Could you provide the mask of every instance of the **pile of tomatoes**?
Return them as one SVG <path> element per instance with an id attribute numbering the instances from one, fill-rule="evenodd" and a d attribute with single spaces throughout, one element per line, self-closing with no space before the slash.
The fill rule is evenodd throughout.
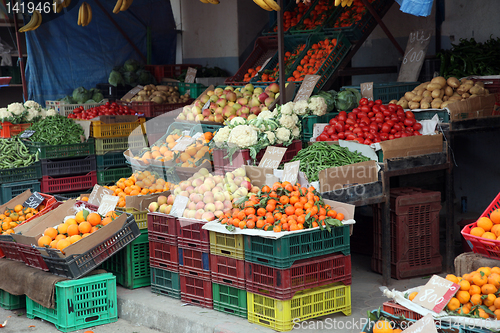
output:
<path id="1" fill-rule="evenodd" d="M 360 99 L 360 105 L 349 113 L 342 111 L 333 120 L 332 118 L 316 141 L 355 140 L 363 144 L 368 144 L 405 137 L 421 135 L 422 125 L 416 121 L 414 114 L 410 111 L 405 112 L 403 108 L 395 104 L 383 105 L 381 100 L 369 101 L 365 98 Z"/>
<path id="2" fill-rule="evenodd" d="M 110 115 L 136 115 L 136 111 L 132 109 L 125 105 L 120 105 L 114 102 L 106 102 L 106 104 L 99 106 L 90 108 L 86 110 L 81 106 L 74 109 L 72 113 L 68 115 L 68 118 L 76 119 L 89 120 L 99 116 Z"/>

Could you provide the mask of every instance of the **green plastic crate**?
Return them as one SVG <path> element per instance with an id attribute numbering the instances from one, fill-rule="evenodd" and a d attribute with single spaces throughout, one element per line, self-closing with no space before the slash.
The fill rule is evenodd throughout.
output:
<path id="1" fill-rule="evenodd" d="M 373 94 L 374 100 L 380 99 L 385 105 L 392 100 L 398 100 L 403 97 L 406 92 L 411 91 L 421 83 L 418 82 L 391 82 L 387 83 L 373 83 Z M 356 89 L 360 91 L 360 86 L 345 86 L 344 88 L 352 88 Z"/>
<path id="2" fill-rule="evenodd" d="M 141 134 L 136 136 L 125 137 L 109 138 L 99 139 L 95 139 L 95 155 L 103 155 L 110 152 L 124 151 L 128 149 L 141 149 L 147 146 L 147 138 Z"/>
<path id="3" fill-rule="evenodd" d="M 290 268 L 295 261 L 337 252 L 341 252 L 345 255 L 350 255 L 350 229 L 348 225 L 338 227 L 333 227 L 331 233 L 326 230 L 316 229 L 295 234 L 284 236 L 278 239 L 272 239 L 255 236 L 251 236 L 245 235 L 245 261 L 261 264 L 282 269 Z"/>
<path id="4" fill-rule="evenodd" d="M 127 165 L 126 160 L 126 159 L 123 154 L 123 152 L 119 151 L 121 152 L 110 152 L 106 153 L 103 155 L 96 155 L 96 159 L 97 169 L 99 170 L 103 170 L 109 168 L 122 167 Z"/>
<path id="5" fill-rule="evenodd" d="M 324 24 L 329 20 L 331 16 L 335 14 L 338 7 L 334 6 L 335 0 L 329 0 L 328 3 L 329 10 L 325 13 L 325 17 L 321 24 L 318 24 L 314 29 L 306 30 L 303 24 L 304 20 L 310 18 L 312 12 L 319 1 L 314 2 L 309 10 L 302 17 L 300 21 L 295 26 L 290 29 L 290 34 L 307 34 L 316 33 L 322 31 Z"/>
<path id="6" fill-rule="evenodd" d="M 31 319 L 38 318 L 53 323 L 57 329 L 63 332 L 69 332 L 105 324 L 117 321 L 117 302 L 116 279 L 111 273 L 106 273 L 82 278 L 75 280 L 67 280 L 55 283 L 55 309 L 46 308 L 30 299 L 26 296 L 26 301 L 27 317 Z"/>
<path id="7" fill-rule="evenodd" d="M 89 138 L 86 142 L 82 143 L 62 145 L 49 145 L 44 143 L 40 143 L 28 141 L 24 142 L 31 154 L 39 153 L 38 157 L 41 159 L 57 159 L 89 156 L 95 154 L 94 139 Z"/>
<path id="8" fill-rule="evenodd" d="M 213 283 L 212 282 L 213 301 L 213 306 L 214 310 L 222 312 L 244 318 L 247 318 L 247 294 L 246 290 L 238 289 L 230 286 Z"/>
<path id="9" fill-rule="evenodd" d="M 42 175 L 41 162 L 39 161 L 29 166 L 10 169 L 0 169 L 0 184 L 5 183 L 12 182 L 16 182 L 28 180 L 41 179 Z"/>
<path id="10" fill-rule="evenodd" d="M 306 143 L 310 142 L 311 137 L 312 139 L 314 126 L 317 123 L 327 123 L 336 116 L 340 112 L 332 112 L 326 114 L 322 116 L 311 115 L 306 117 L 301 118 L 302 124 L 301 138 L 302 142 Z"/>
<path id="11" fill-rule="evenodd" d="M 21 194 L 29 188 L 32 192 L 40 192 L 41 188 L 40 182 L 37 180 L 31 180 L 27 181 L 17 182 L 1 184 L 0 187 L 0 205 L 9 201 L 13 198 Z"/>
<path id="12" fill-rule="evenodd" d="M 124 167 L 122 168 L 114 168 L 103 170 L 98 170 L 97 173 L 97 181 L 99 185 L 106 185 L 114 183 L 121 178 L 125 178 L 130 177 L 132 173 L 132 169 L 129 167 Z"/>
<path id="13" fill-rule="evenodd" d="M 26 307 L 26 299 L 25 295 L 18 296 L 14 295 L 11 294 L 1 289 L 0 290 L 0 307 L 5 309 L 8 310 L 14 310 L 24 308 Z"/>
<path id="14" fill-rule="evenodd" d="M 173 82 L 164 82 L 161 84 L 165 85 L 179 88 L 179 94 L 184 95 L 189 89 L 190 93 L 190 97 L 195 99 L 205 91 L 208 87 L 202 84 L 198 83 Z"/>
<path id="15" fill-rule="evenodd" d="M 149 250 L 148 231 L 147 229 L 143 229 L 140 236 L 131 243 L 110 258 L 102 264 L 102 268 L 116 276 L 117 283 L 128 289 L 135 289 L 151 285 L 151 280 L 149 260 Z"/>
<path id="16" fill-rule="evenodd" d="M 181 297 L 180 284 L 179 273 L 171 271 L 153 267 L 151 267 L 151 289 L 152 293 L 168 296 L 173 298 L 180 299 Z"/>
<path id="17" fill-rule="evenodd" d="M 449 123 L 450 121 L 450 116 L 447 110 L 443 109 L 444 110 L 433 110 L 413 112 L 414 115 L 416 120 L 425 120 L 432 119 L 435 114 L 437 114 L 441 122 L 445 123 Z"/>

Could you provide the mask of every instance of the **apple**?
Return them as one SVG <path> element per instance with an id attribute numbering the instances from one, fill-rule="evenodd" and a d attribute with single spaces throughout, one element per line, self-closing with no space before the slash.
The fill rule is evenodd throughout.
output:
<path id="1" fill-rule="evenodd" d="M 225 200 L 225 196 L 223 192 L 217 192 L 219 193 L 215 193 L 214 198 L 215 201 L 223 201 Z"/>
<path id="2" fill-rule="evenodd" d="M 193 114 L 188 114 L 186 118 L 186 120 L 190 121 L 194 121 L 195 118 Z"/>
<path id="3" fill-rule="evenodd" d="M 199 210 L 200 209 L 204 209 L 205 205 L 205 203 L 201 201 L 200 201 L 196 204 L 195 208 Z"/>
<path id="4" fill-rule="evenodd" d="M 254 90 L 254 88 L 253 84 L 249 84 L 251 83 L 247 84 L 246 84 L 244 88 L 245 90 L 251 92 L 251 94 Z M 279 89 L 279 86 L 278 87 Z"/>
<path id="5" fill-rule="evenodd" d="M 210 97 L 207 95 L 205 94 L 201 96 L 200 99 L 200 100 L 202 103 L 203 104 L 207 103 L 208 100 L 209 102 Z"/>
<path id="6" fill-rule="evenodd" d="M 196 210 L 189 210 L 187 215 L 187 219 L 188 218 L 194 219 L 196 215 Z"/>
<path id="7" fill-rule="evenodd" d="M 210 115 L 208 118 L 208 121 L 214 122 L 215 120 L 215 116 L 214 115 Z"/>
<path id="8" fill-rule="evenodd" d="M 259 106 L 254 106 L 250 108 L 250 113 L 251 113 L 257 116 L 260 114 L 261 110 Z"/>
<path id="9" fill-rule="evenodd" d="M 208 99 L 212 102 L 217 102 L 218 98 L 219 100 L 218 96 L 217 96 L 213 94 L 211 96 L 210 94 L 210 99 Z"/>
<path id="10" fill-rule="evenodd" d="M 265 101 L 269 96 L 264 92 L 262 93 L 258 96 L 259 101 L 262 103 L 266 102 Z"/>
<path id="11" fill-rule="evenodd" d="M 277 93 L 279 92 L 279 85 L 277 83 L 273 83 L 271 84 L 266 88 L 270 91 L 276 94 Z"/>
<path id="12" fill-rule="evenodd" d="M 182 191 L 180 187 L 177 187 L 174 191 L 174 199 L 175 197 L 175 196 L 179 195 L 181 191 Z"/>
<path id="13" fill-rule="evenodd" d="M 232 105 L 232 108 L 236 110 L 239 110 L 242 106 L 240 104 L 236 103 Z"/>
<path id="14" fill-rule="evenodd" d="M 252 186 L 251 190 L 250 191 L 251 193 L 255 193 L 255 194 L 259 192 L 260 188 L 256 186 Z"/>
<path id="15" fill-rule="evenodd" d="M 177 119 L 182 120 L 186 120 L 186 116 L 183 114 L 179 114 L 177 118 Z"/>
<path id="16" fill-rule="evenodd" d="M 214 188 L 216 184 L 215 185 L 215 181 L 211 178 L 207 178 L 206 180 L 205 178 L 204 185 L 208 187 L 206 188 L 210 191 Z"/>
<path id="17" fill-rule="evenodd" d="M 251 115 L 248 115 L 247 119 L 250 120 L 256 119 L 258 117 L 254 114 L 249 114 Z"/>
<path id="18" fill-rule="evenodd" d="M 159 195 L 157 199 L 158 205 L 162 205 L 167 203 L 167 199 L 168 200 L 166 196 L 162 195 Z"/>
<path id="19" fill-rule="evenodd" d="M 206 178 L 209 176 L 211 176 L 210 172 L 205 168 L 202 168 L 197 172 Z"/>
<path id="20" fill-rule="evenodd" d="M 226 117 L 230 117 L 231 115 L 235 115 L 236 111 L 236 110 L 231 107 L 232 106 L 226 105 L 223 110 L 224 112 L 224 116 Z"/>
<path id="21" fill-rule="evenodd" d="M 224 182 L 224 178 L 220 175 L 217 175 L 213 177 L 214 182 L 217 184 L 222 184 Z"/>
<path id="22" fill-rule="evenodd" d="M 245 98 L 239 98 L 237 101 L 237 103 L 243 106 L 248 104 L 248 100 Z"/>
<path id="23" fill-rule="evenodd" d="M 151 202 L 148 207 L 149 212 L 155 212 L 157 211 L 159 207 L 157 202 Z"/>
<path id="24" fill-rule="evenodd" d="M 217 107 L 214 112 L 215 115 L 219 114 L 222 115 L 224 113 L 223 108 L 224 107 Z"/>
<path id="25" fill-rule="evenodd" d="M 205 212 L 202 216 L 202 220 L 211 221 L 213 221 L 215 219 L 215 215 L 211 212 Z"/>
<path id="26" fill-rule="evenodd" d="M 205 117 L 207 117 L 212 114 L 211 113 L 210 109 L 205 109 L 202 111 L 202 115 Z"/>
<path id="27" fill-rule="evenodd" d="M 238 117 L 234 114 L 229 117 L 227 119 L 230 121 L 235 118 Z"/>
<path id="28" fill-rule="evenodd" d="M 230 192 L 224 192 L 225 198 L 227 200 L 231 201 L 233 198 Z"/>
<path id="29" fill-rule="evenodd" d="M 221 218 L 224 213 L 223 211 L 219 210 L 217 211 L 215 211 L 214 214 L 216 218 Z"/>
<path id="30" fill-rule="evenodd" d="M 221 88 L 216 88 L 214 91 L 215 94 L 220 97 L 222 95 L 223 91 L 223 89 Z"/>
<path id="31" fill-rule="evenodd" d="M 253 97 L 252 98 L 248 104 L 251 107 L 256 107 L 260 106 L 261 103 L 258 97 L 255 96 Z"/>
<path id="32" fill-rule="evenodd" d="M 224 116 L 221 114 L 216 114 L 214 117 L 214 121 L 216 122 L 223 123 L 224 119 Z"/>
<path id="33" fill-rule="evenodd" d="M 233 173 L 235 177 L 245 177 L 246 175 L 245 169 L 243 168 L 239 168 L 235 170 L 231 173 Z"/>
<path id="34" fill-rule="evenodd" d="M 206 94 L 211 97 L 212 96 L 214 95 L 214 91 L 210 90 L 209 91 L 208 90 Z"/>
<path id="35" fill-rule="evenodd" d="M 217 209 L 216 208 L 214 203 L 207 203 L 205 206 L 204 210 L 207 212 L 213 212 Z"/>
<path id="36" fill-rule="evenodd" d="M 186 189 L 186 191 L 190 194 L 192 194 L 194 192 L 195 188 L 192 186 L 188 186 Z"/>
<path id="37" fill-rule="evenodd" d="M 201 100 L 196 100 L 193 105 L 194 106 L 201 108 L 201 107 L 205 104 L 200 101 Z M 189 111 L 189 108 L 185 108 L 188 109 Z"/>
<path id="38" fill-rule="evenodd" d="M 260 87 L 258 87 L 254 89 L 253 94 L 254 96 L 258 96 L 259 95 L 263 92 L 265 91 Z"/>
<path id="39" fill-rule="evenodd" d="M 203 203 L 204 202 L 207 204 L 213 203 L 215 201 L 213 195 L 205 195 L 203 199 Z M 209 192 L 210 194 L 212 193 L 210 192 Z"/>
<path id="40" fill-rule="evenodd" d="M 215 210 L 221 210 L 225 207 L 224 206 L 223 202 L 219 201 L 217 201 L 213 204 L 215 205 Z"/>
<path id="41" fill-rule="evenodd" d="M 235 90 L 234 87 L 230 86 L 226 86 L 225 89 L 227 91 L 234 91 Z"/>
<path id="42" fill-rule="evenodd" d="M 274 98 L 269 97 L 265 99 L 265 104 L 268 108 L 275 100 Z"/>
<path id="43" fill-rule="evenodd" d="M 240 186 L 243 181 L 243 177 L 238 176 L 238 178 L 237 176 L 234 180 L 234 183 L 238 186 Z"/>
<path id="44" fill-rule="evenodd" d="M 216 103 L 219 107 L 224 108 L 227 104 L 227 100 L 225 99 L 219 98 Z"/>
<path id="45" fill-rule="evenodd" d="M 266 91 L 266 94 L 270 97 L 274 99 L 276 99 L 275 95 L 276 94 L 270 91 Z"/>
<path id="46" fill-rule="evenodd" d="M 244 180 L 240 185 L 242 187 L 248 190 L 249 192 L 252 188 L 252 184 L 248 181 Z"/>
<path id="47" fill-rule="evenodd" d="M 229 101 L 234 102 L 238 99 L 237 98 L 236 94 L 232 91 L 228 91 L 227 93 L 226 91 L 226 99 Z"/>
<path id="48" fill-rule="evenodd" d="M 226 181 L 230 180 L 234 180 L 235 177 L 233 173 L 226 173 L 225 178 L 226 176 Z"/>
<path id="49" fill-rule="evenodd" d="M 167 200 L 167 204 L 169 205 L 173 205 L 175 199 L 175 195 L 172 195 L 172 194 L 168 196 Z"/>
<path id="50" fill-rule="evenodd" d="M 189 210 L 187 209 L 185 209 L 182 216 L 185 218 L 188 218 L 187 213 L 188 215 Z"/>
<path id="51" fill-rule="evenodd" d="M 186 207 L 190 210 L 196 210 L 196 204 L 193 202 L 189 202 L 187 206 Z"/>
<path id="52" fill-rule="evenodd" d="M 196 115 L 201 114 L 202 114 L 202 110 L 201 107 L 199 107 L 195 106 L 194 108 L 193 106 L 191 113 L 196 116 Z"/>
<path id="53" fill-rule="evenodd" d="M 204 116 L 200 114 L 194 117 L 196 118 L 193 120 L 197 121 L 201 121 L 204 120 Z"/>
<path id="54" fill-rule="evenodd" d="M 203 215 L 206 212 L 202 209 L 198 209 L 196 212 L 195 217 L 195 219 L 200 220 L 201 220 Z"/>
<path id="55" fill-rule="evenodd" d="M 242 114 L 246 114 L 248 117 L 248 115 L 250 112 L 250 108 L 249 108 L 245 105 L 241 107 L 238 111 L 242 112 L 240 113 Z"/>
<path id="56" fill-rule="evenodd" d="M 246 119 L 248 118 L 248 114 L 243 113 L 243 114 L 240 115 L 241 118 Z"/>

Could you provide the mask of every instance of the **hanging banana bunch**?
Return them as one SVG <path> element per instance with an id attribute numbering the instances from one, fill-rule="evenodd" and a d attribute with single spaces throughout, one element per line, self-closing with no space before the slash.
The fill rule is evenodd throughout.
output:
<path id="1" fill-rule="evenodd" d="M 114 15 L 115 14 L 117 14 L 121 11 L 126 11 L 131 5 L 133 1 L 134 0 L 117 0 L 116 4 L 113 10 Z"/>
<path id="2" fill-rule="evenodd" d="M 348 7 L 352 5 L 353 4 L 353 0 L 335 0 L 335 6 L 337 6 L 341 5 L 342 7 L 346 7 L 346 6 Z"/>
<path id="3" fill-rule="evenodd" d="M 54 8 L 54 12 L 57 13 L 61 13 L 63 8 L 67 8 L 70 5 L 71 1 L 72 0 L 62 0 L 64 1 L 58 0 L 54 0 L 53 3 L 54 4 L 55 4 Z"/>
<path id="4" fill-rule="evenodd" d="M 92 19 L 92 12 L 91 8 L 89 4 L 85 2 L 83 2 L 80 7 L 79 9 L 78 18 L 78 25 L 80 25 L 84 27 L 88 25 L 91 21 Z"/>
<path id="5" fill-rule="evenodd" d="M 280 11 L 281 9 L 279 5 L 273 0 L 253 0 L 254 2 L 262 8 L 267 11 Z"/>
<path id="6" fill-rule="evenodd" d="M 208 3 L 213 4 L 218 4 L 221 2 L 218 0 L 199 0 L 203 3 L 207 3 L 208 5 Z"/>
<path id="7" fill-rule="evenodd" d="M 36 29 L 41 25 L 42 21 L 42 18 L 41 13 L 35 10 L 32 15 L 30 21 L 24 26 L 19 29 L 19 33 L 20 32 L 32 31 Z"/>

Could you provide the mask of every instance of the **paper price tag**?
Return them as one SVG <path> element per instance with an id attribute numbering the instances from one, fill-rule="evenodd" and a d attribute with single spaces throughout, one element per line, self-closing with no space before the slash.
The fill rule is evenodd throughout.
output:
<path id="1" fill-rule="evenodd" d="M 264 70 L 264 69 L 269 62 L 272 58 L 273 57 L 269 57 L 261 66 L 261 69 L 257 72 L 259 73 Z"/>
<path id="2" fill-rule="evenodd" d="M 124 100 L 131 99 L 133 97 L 140 91 L 143 90 L 144 87 L 141 85 L 139 85 L 133 88 L 126 94 L 120 99 Z"/>
<path id="3" fill-rule="evenodd" d="M 195 140 L 194 138 L 190 137 L 183 137 L 178 140 L 176 145 L 172 148 L 173 151 L 177 150 L 178 151 L 185 151 L 188 146 L 192 144 Z"/>
<path id="4" fill-rule="evenodd" d="M 420 290 L 418 294 L 414 298 L 413 302 L 422 306 L 428 309 L 437 313 L 441 312 L 446 305 L 449 301 L 461 287 L 457 284 L 436 275 L 433 275 L 431 279 Z"/>
<path id="5" fill-rule="evenodd" d="M 428 29 L 418 29 L 410 33 L 400 71 L 398 77 L 398 82 L 412 82 L 417 81 L 419 74 L 425 58 L 432 34 L 432 30 Z"/>
<path id="6" fill-rule="evenodd" d="M 373 101 L 374 100 L 373 89 L 373 82 L 368 82 L 366 83 L 362 83 L 360 84 L 361 94 L 363 98 L 367 98 L 368 100 Z"/>
<path id="7" fill-rule="evenodd" d="M 194 83 L 197 71 L 197 69 L 189 67 L 188 68 L 185 79 L 185 83 Z"/>
<path id="8" fill-rule="evenodd" d="M 204 110 L 208 108 L 209 108 L 211 102 L 209 99 L 202 108 L 202 110 Z"/>
<path id="9" fill-rule="evenodd" d="M 108 212 L 113 211 L 114 211 L 118 202 L 119 198 L 119 197 L 106 194 L 103 196 L 97 212 L 102 216 L 105 216 Z"/>
<path id="10" fill-rule="evenodd" d="M 292 162 L 286 163 L 284 164 L 284 168 L 282 180 L 283 182 L 286 181 L 291 182 L 289 183 L 294 184 L 297 182 L 299 169 L 300 165 L 300 161 L 294 161 L 296 162 Z"/>
<path id="11" fill-rule="evenodd" d="M 35 209 L 43 202 L 45 198 L 39 193 L 38 192 L 34 192 L 23 204 L 24 207 L 27 207 Z"/>
<path id="12" fill-rule="evenodd" d="M 169 216 L 170 215 L 177 217 L 182 217 L 183 214 L 187 204 L 189 200 L 189 198 L 184 196 L 178 195 L 177 195 L 172 206 Z"/>
<path id="13" fill-rule="evenodd" d="M 99 185 L 95 185 L 89 197 L 89 198 L 88 202 L 93 205 L 98 206 L 100 206 L 100 204 L 104 195 L 112 195 L 114 191 L 105 188 Z"/>
<path id="14" fill-rule="evenodd" d="M 265 177 L 265 185 L 272 187 L 274 183 L 279 182 L 279 178 L 271 174 L 266 174 Z"/>
<path id="15" fill-rule="evenodd" d="M 437 333 L 437 329 L 435 323 L 431 314 L 427 314 L 416 322 L 406 329 L 401 332 L 403 333 Z"/>
<path id="16" fill-rule="evenodd" d="M 270 168 L 277 169 L 287 149 L 288 148 L 280 147 L 268 146 L 266 149 L 265 153 L 260 162 L 258 166 L 264 168 Z"/>
<path id="17" fill-rule="evenodd" d="M 306 75 L 295 97 L 294 102 L 297 102 L 303 100 L 307 100 L 311 95 L 314 89 L 317 82 L 321 77 L 322 76 L 316 75 Z"/>
<path id="18" fill-rule="evenodd" d="M 25 130 L 20 136 L 20 138 L 28 138 L 32 136 L 36 131 L 32 130 Z"/>

